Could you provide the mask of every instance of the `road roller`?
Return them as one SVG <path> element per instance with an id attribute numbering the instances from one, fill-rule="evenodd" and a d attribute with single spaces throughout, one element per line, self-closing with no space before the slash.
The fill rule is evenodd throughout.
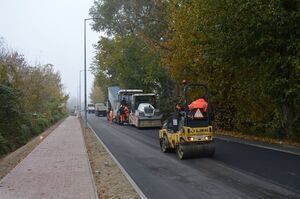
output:
<path id="1" fill-rule="evenodd" d="M 178 111 L 174 114 L 169 117 L 164 123 L 162 128 L 159 132 L 159 137 L 160 147 L 161 151 L 165 153 L 175 151 L 180 159 L 183 159 L 199 157 L 213 157 L 215 150 L 213 128 L 212 124 L 213 116 L 212 108 L 210 102 L 210 95 L 207 86 L 203 84 L 184 84 L 184 103 L 183 107 L 176 105 Z M 200 93 L 199 90 L 201 90 L 203 95 L 199 98 L 198 93 Z M 195 100 L 193 102 L 189 101 L 191 97 Z"/>

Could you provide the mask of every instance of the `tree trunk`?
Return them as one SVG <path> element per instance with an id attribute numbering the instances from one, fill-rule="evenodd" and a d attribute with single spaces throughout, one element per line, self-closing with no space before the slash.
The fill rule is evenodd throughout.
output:
<path id="1" fill-rule="evenodd" d="M 282 124 L 283 130 L 282 128 L 285 137 L 287 137 L 290 132 L 295 116 L 294 110 L 291 104 L 287 102 L 282 105 L 283 117 L 283 126 Z"/>

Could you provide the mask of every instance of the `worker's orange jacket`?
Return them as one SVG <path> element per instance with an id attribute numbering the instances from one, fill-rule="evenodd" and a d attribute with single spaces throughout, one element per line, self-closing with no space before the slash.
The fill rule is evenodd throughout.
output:
<path id="1" fill-rule="evenodd" d="M 129 114 L 129 110 L 127 106 L 125 106 L 124 108 L 124 112 L 127 116 Z"/>
<path id="2" fill-rule="evenodd" d="M 189 105 L 188 106 L 189 110 L 196 109 L 201 109 L 205 112 L 207 112 L 208 106 L 208 104 L 205 99 L 201 98 L 199 99 L 194 101 Z"/>

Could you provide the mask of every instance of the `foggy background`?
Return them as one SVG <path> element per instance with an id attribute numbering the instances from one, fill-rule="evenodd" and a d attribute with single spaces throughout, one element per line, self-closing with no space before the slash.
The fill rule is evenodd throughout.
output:
<path id="1" fill-rule="evenodd" d="M 84 22 L 84 18 L 89 18 L 88 11 L 93 4 L 93 0 L 27 0 L 1 0 L 0 7 L 0 37 L 4 42 L 7 48 L 23 54 L 27 62 L 32 65 L 41 64 L 41 65 L 50 63 L 54 65 L 55 70 L 59 70 L 65 89 L 65 93 L 69 94 L 71 102 L 76 104 L 78 95 L 79 85 L 79 71 L 83 70 L 84 64 L 83 50 Z M 87 70 L 91 63 L 92 59 L 95 54 L 92 45 L 95 44 L 100 36 L 100 34 L 92 31 L 89 24 L 93 21 L 87 21 Z M 89 96 L 93 81 L 93 75 L 87 72 L 87 95 Z M 81 86 L 81 102 L 84 103 L 84 98 L 83 71 L 80 76 L 82 81 Z"/>

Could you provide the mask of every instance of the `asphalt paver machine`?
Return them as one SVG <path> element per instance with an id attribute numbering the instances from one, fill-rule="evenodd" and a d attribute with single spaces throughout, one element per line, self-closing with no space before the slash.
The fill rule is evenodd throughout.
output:
<path id="1" fill-rule="evenodd" d="M 186 84 L 184 87 L 184 107 L 177 113 L 168 118 L 159 132 L 160 148 L 163 153 L 170 152 L 175 150 L 179 158 L 182 159 L 197 157 L 210 156 L 210 157 L 214 155 L 215 149 L 213 130 L 212 123 L 213 116 L 212 109 L 210 102 L 210 98 L 207 86 L 200 84 Z M 204 111 L 202 108 L 198 108 L 194 109 L 189 108 L 189 99 L 191 95 L 195 99 L 196 92 L 190 92 L 193 91 L 197 91 L 201 89 L 204 93 L 204 97 L 207 103 L 207 110 Z"/>
<path id="2" fill-rule="evenodd" d="M 140 94 L 136 94 L 132 95 L 132 100 L 131 111 L 129 115 L 129 124 L 130 124 L 138 128 L 157 127 L 161 128 L 162 124 L 161 119 L 162 121 L 162 115 L 159 110 L 156 102 L 157 98 L 156 94 L 152 93 L 138 93 Z"/>

